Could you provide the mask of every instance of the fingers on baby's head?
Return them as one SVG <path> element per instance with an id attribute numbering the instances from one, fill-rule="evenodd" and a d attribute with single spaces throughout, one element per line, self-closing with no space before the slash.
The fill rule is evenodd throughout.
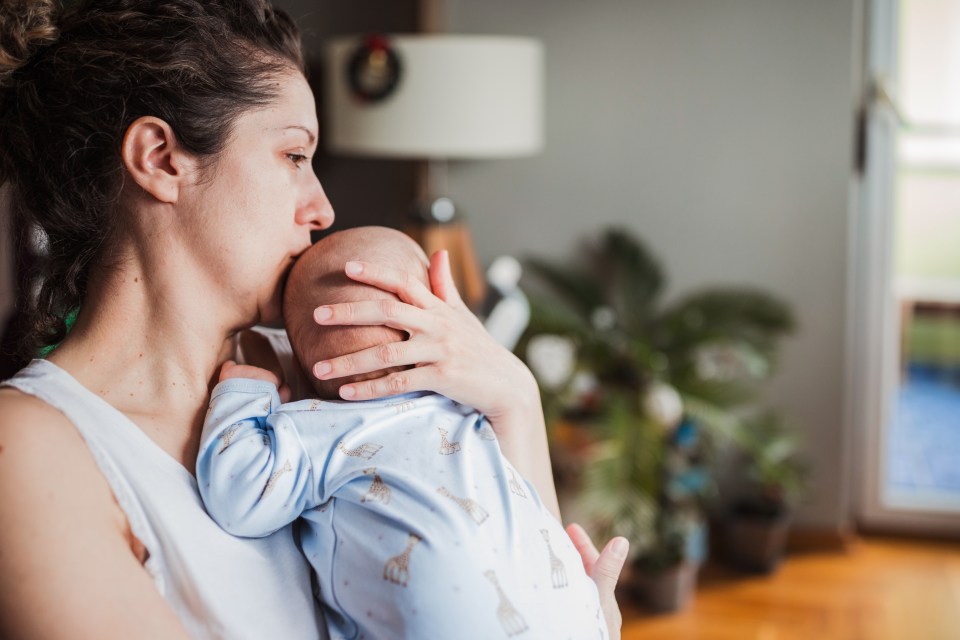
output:
<path id="1" fill-rule="evenodd" d="M 284 322 L 296 355 L 307 373 L 316 361 L 356 351 L 359 343 L 364 343 L 361 348 L 397 339 L 396 331 L 380 327 L 320 327 L 313 319 L 314 308 L 327 304 L 396 298 L 395 294 L 349 279 L 344 272 L 345 262 L 359 260 L 409 272 L 428 285 L 428 258 L 414 240 L 402 232 L 384 227 L 368 226 L 339 231 L 326 236 L 307 250 L 296 262 L 287 280 L 283 297 Z"/>

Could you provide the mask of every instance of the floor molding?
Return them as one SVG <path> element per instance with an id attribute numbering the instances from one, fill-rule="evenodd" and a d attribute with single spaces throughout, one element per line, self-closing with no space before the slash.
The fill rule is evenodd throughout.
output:
<path id="1" fill-rule="evenodd" d="M 787 545 L 790 552 L 847 552 L 857 541 L 858 537 L 855 531 L 845 528 L 839 529 L 819 527 L 793 526 L 789 534 Z"/>

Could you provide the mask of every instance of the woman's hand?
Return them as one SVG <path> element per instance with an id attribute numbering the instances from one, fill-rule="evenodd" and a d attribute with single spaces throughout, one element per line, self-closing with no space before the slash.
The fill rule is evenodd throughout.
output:
<path id="1" fill-rule="evenodd" d="M 629 549 L 629 542 L 624 537 L 617 537 L 608 542 L 602 552 L 598 552 L 586 531 L 579 524 L 571 524 L 565 529 L 581 556 L 586 573 L 593 579 L 597 586 L 601 607 L 607 623 L 610 640 L 619 640 L 621 634 L 622 616 L 615 598 L 615 588 Z"/>
<path id="2" fill-rule="evenodd" d="M 350 400 L 361 400 L 420 390 L 434 391 L 478 410 L 488 418 L 497 434 L 501 448 L 520 473 L 535 485 L 543 501 L 555 514 L 559 515 L 547 448 L 545 427 L 537 384 L 532 374 L 519 359 L 493 339 L 462 301 L 452 279 L 447 251 L 439 251 L 431 257 L 429 273 L 429 286 L 410 273 L 367 262 L 347 262 L 345 272 L 352 279 L 393 293 L 400 299 L 344 303 L 321 306 L 315 310 L 315 320 L 321 325 L 384 325 L 406 332 L 408 340 L 389 343 L 317 363 L 312 368 L 318 379 L 331 379 L 401 366 L 413 367 L 378 378 L 340 386 L 340 397 Z"/>
<path id="3" fill-rule="evenodd" d="M 362 400 L 418 390 L 431 390 L 481 411 L 494 423 L 502 415 L 511 412 L 518 401 L 539 401 L 536 383 L 528 369 L 511 353 L 494 341 L 462 301 L 453 283 L 446 250 L 434 254 L 430 267 L 430 288 L 414 276 L 406 272 L 367 262 L 348 262 L 345 271 L 350 278 L 396 294 L 400 301 L 386 300 L 334 304 L 318 307 L 314 318 L 321 325 L 384 325 L 404 331 L 410 336 L 407 340 L 378 346 L 315 364 L 312 371 L 320 379 L 330 379 L 401 366 L 415 367 L 374 379 L 345 385 L 339 389 L 343 399 Z"/>

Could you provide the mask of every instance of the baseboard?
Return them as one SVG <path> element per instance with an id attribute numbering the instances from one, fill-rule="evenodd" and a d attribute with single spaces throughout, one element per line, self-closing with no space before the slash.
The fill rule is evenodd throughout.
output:
<path id="1" fill-rule="evenodd" d="M 871 522 L 870 524 L 862 523 L 858 526 L 860 533 L 865 536 L 936 542 L 957 543 L 960 539 L 960 522 L 945 522 L 938 520 L 902 523 L 892 518 L 888 521 Z"/>
<path id="2" fill-rule="evenodd" d="M 847 552 L 857 540 L 857 534 L 853 530 L 844 528 L 807 527 L 794 525 L 790 530 L 787 545 L 789 552 Z"/>

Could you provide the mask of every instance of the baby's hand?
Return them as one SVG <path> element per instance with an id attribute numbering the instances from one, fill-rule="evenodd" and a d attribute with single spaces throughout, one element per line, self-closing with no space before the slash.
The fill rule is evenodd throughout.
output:
<path id="1" fill-rule="evenodd" d="M 234 361 L 228 360 L 223 363 L 220 371 L 219 382 L 229 379 L 240 378 L 252 379 L 264 381 L 272 384 L 278 387 L 278 392 L 281 402 L 288 402 L 291 394 L 289 387 L 281 382 L 277 375 L 270 371 L 262 368 L 244 364 L 238 364 Z"/>

